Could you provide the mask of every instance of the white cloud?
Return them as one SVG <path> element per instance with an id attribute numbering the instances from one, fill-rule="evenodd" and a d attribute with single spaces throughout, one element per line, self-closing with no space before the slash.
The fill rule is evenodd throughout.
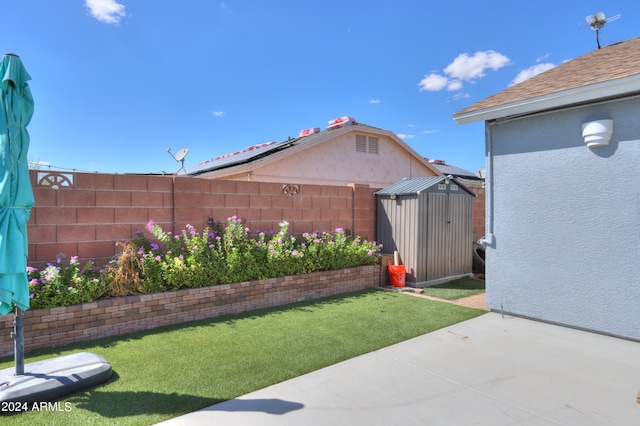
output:
<path id="1" fill-rule="evenodd" d="M 378 99 L 372 99 L 368 102 L 371 104 L 379 104 L 382 102 Z"/>
<path id="2" fill-rule="evenodd" d="M 430 130 L 426 130 L 422 131 L 422 134 L 433 134 L 438 132 L 438 130 L 434 129 Z"/>
<path id="3" fill-rule="evenodd" d="M 557 65 L 550 63 L 542 63 L 530 67 L 526 69 L 521 71 L 511 82 L 508 86 L 512 86 L 519 83 L 531 78 L 539 74 L 555 67 Z"/>
<path id="4" fill-rule="evenodd" d="M 463 88 L 463 82 L 470 82 L 485 76 L 485 71 L 488 69 L 497 70 L 511 63 L 509 58 L 495 51 L 490 50 L 482 52 L 477 52 L 470 56 L 466 53 L 459 54 L 443 71 L 443 74 L 433 72 L 421 80 L 418 84 L 420 90 L 435 91 L 439 91 L 445 89 L 448 91 L 455 91 Z"/>
<path id="5" fill-rule="evenodd" d="M 439 91 L 443 89 L 447 86 L 448 80 L 447 78 L 438 74 L 432 73 L 421 80 L 417 85 L 420 86 L 420 90 L 435 91 Z"/>
<path id="6" fill-rule="evenodd" d="M 485 76 L 484 71 L 488 69 L 496 70 L 510 64 L 509 58 L 497 52 L 489 50 L 484 52 L 476 52 L 473 56 L 463 53 L 457 56 L 452 63 L 445 68 L 444 72 L 451 77 L 466 81 L 470 81 Z"/>
<path id="7" fill-rule="evenodd" d="M 451 91 L 460 90 L 463 86 L 462 87 L 462 82 L 459 80 L 449 80 L 447 84 L 447 91 Z"/>
<path id="8" fill-rule="evenodd" d="M 411 134 L 405 134 L 399 133 L 401 134 L 397 134 L 397 135 L 399 138 L 404 140 L 409 139 L 413 139 L 415 136 Z"/>
<path id="9" fill-rule="evenodd" d="M 224 115 L 226 113 L 223 111 L 212 111 L 212 115 L 217 116 L 215 117 L 220 117 Z"/>
<path id="10" fill-rule="evenodd" d="M 470 94 L 466 93 L 458 93 L 450 97 L 450 100 L 456 101 L 461 99 L 465 99 L 470 97 Z"/>
<path id="11" fill-rule="evenodd" d="M 117 25 L 120 21 L 120 20 L 126 16 L 125 6 L 116 2 L 116 0 L 86 0 L 85 4 L 91 15 L 98 20 L 105 23 Z"/>

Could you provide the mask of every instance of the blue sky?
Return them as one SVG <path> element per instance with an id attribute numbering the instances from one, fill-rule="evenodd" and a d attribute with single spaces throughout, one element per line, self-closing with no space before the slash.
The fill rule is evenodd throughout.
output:
<path id="1" fill-rule="evenodd" d="M 174 172 L 180 167 L 165 150 L 189 148 L 185 167 L 252 145 L 294 137 L 304 128 L 326 127 L 329 120 L 348 114 L 363 123 L 395 132 L 421 155 L 474 171 L 484 166 L 484 127 L 481 123 L 459 126 L 451 119 L 454 113 L 524 78 L 596 49 L 596 34 L 585 23 L 585 17 L 603 11 L 607 17 L 623 15 L 600 30 L 602 46 L 639 36 L 640 2 L 591 0 L 518 2 L 508 1 L 336 1 L 308 2 L 297 0 L 161 0 L 22 0 L 4 3 L 0 35 L 0 49 L 20 55 L 32 78 L 30 85 L 35 101 L 35 114 L 28 128 L 31 136 L 30 161 L 50 165 L 52 169 L 125 173 Z"/>

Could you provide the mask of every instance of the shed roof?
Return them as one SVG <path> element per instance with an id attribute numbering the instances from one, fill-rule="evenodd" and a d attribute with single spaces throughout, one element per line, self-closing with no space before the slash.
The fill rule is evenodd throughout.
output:
<path id="1" fill-rule="evenodd" d="M 482 100 L 454 114 L 455 120 L 461 124 L 503 117 L 510 115 L 540 111 L 544 109 L 626 94 L 640 91 L 640 36 L 632 39 L 606 46 L 571 60 Z"/>
<path id="2" fill-rule="evenodd" d="M 458 180 L 448 176 L 434 176 L 432 177 L 427 177 L 407 178 L 374 193 L 376 195 L 410 195 L 419 194 L 424 191 L 441 183 L 447 179 L 454 181 L 457 185 L 465 191 L 474 196 L 476 195 Z"/>

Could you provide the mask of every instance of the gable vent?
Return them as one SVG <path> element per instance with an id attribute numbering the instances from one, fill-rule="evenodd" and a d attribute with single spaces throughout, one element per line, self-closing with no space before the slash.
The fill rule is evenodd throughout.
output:
<path id="1" fill-rule="evenodd" d="M 369 137 L 368 140 L 369 144 L 368 148 L 368 152 L 372 154 L 378 154 L 378 138 L 376 137 Z"/>
<path id="2" fill-rule="evenodd" d="M 373 154 L 379 154 L 379 138 L 370 136 L 362 135 L 356 135 L 356 152 L 366 153 Z"/>

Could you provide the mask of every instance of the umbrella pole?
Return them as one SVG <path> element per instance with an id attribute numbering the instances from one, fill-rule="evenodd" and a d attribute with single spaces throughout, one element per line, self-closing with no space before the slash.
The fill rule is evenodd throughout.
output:
<path id="1" fill-rule="evenodd" d="M 17 307 L 15 307 L 14 324 L 14 347 L 15 369 L 15 375 L 24 375 L 24 319 L 23 312 Z"/>

